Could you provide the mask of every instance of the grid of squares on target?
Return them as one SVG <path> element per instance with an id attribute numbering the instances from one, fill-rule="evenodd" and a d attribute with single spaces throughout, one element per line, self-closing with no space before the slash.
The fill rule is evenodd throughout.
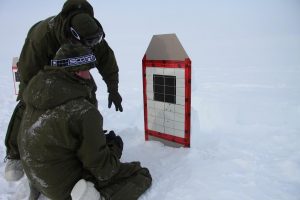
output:
<path id="1" fill-rule="evenodd" d="M 162 133 L 167 133 L 167 134 L 179 137 L 184 137 L 185 135 L 184 127 L 185 117 L 185 69 L 181 68 L 170 68 L 150 67 L 146 67 L 146 81 L 147 107 L 148 129 Z"/>

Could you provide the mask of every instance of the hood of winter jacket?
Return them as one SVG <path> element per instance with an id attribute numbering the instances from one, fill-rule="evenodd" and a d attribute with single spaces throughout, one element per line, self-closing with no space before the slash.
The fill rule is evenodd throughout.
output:
<path id="1" fill-rule="evenodd" d="M 67 0 L 64 4 L 62 9 L 60 13 L 50 22 L 50 27 L 55 27 L 55 30 L 53 30 L 55 33 L 56 37 L 60 43 L 60 44 L 65 43 L 67 39 L 66 39 L 69 33 L 69 29 L 71 21 L 71 18 L 75 15 L 79 13 L 86 13 L 93 17 L 94 17 L 94 13 L 93 8 L 86 0 Z M 51 25 L 51 23 L 53 23 L 56 25 Z"/>
<path id="2" fill-rule="evenodd" d="M 67 0 L 64 4 L 62 9 L 61 14 L 63 17 L 67 17 L 70 13 L 75 12 L 73 11 L 85 12 L 91 15 L 92 16 L 94 16 L 93 7 L 85 0 Z"/>
<path id="3" fill-rule="evenodd" d="M 89 80 L 84 80 L 68 72 L 61 70 L 56 71 L 40 71 L 30 82 L 26 88 L 24 92 L 24 100 L 26 104 L 40 110 L 45 110 L 53 108 L 71 100 L 82 98 L 88 99 L 91 95 L 92 87 L 92 82 Z"/>

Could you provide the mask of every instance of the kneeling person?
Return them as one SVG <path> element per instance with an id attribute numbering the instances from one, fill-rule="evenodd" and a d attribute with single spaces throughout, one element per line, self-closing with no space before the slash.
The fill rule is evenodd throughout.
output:
<path id="1" fill-rule="evenodd" d="M 98 110 L 89 100 L 92 94 L 93 85 L 89 71 L 96 64 L 96 59 L 90 48 L 77 44 L 64 44 L 57 52 L 51 66 L 47 66 L 31 80 L 24 93 L 24 100 L 27 106 L 22 120 L 18 142 L 22 162 L 26 174 L 32 187 L 51 199 L 71 199 L 71 192 L 73 199 L 100 199 L 100 193 L 102 199 L 136 199 L 150 187 L 152 179 L 148 169 L 142 168 L 138 162 L 124 163 L 120 162 L 123 146 L 122 139 L 111 131 L 109 134 L 105 135 L 102 128 L 103 118 Z"/>

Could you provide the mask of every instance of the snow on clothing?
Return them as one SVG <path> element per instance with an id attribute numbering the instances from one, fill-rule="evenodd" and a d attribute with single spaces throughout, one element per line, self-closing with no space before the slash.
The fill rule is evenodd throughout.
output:
<path id="1" fill-rule="evenodd" d="M 26 108 L 21 125 L 18 140 L 19 148 L 22 162 L 26 175 L 35 188 L 51 199 L 70 199 L 70 193 L 76 182 L 82 178 L 94 182 L 101 195 L 108 199 L 137 199 L 151 184 L 151 177 L 147 168 L 142 168 L 138 162 L 126 163 L 119 163 L 120 152 L 117 146 L 108 146 L 102 129 L 103 119 L 97 108 L 86 99 L 90 96 L 92 90 L 89 82 L 80 78 L 68 72 L 60 71 L 41 71 L 30 82 L 24 93 L 24 100 L 26 104 Z"/>
<path id="2" fill-rule="evenodd" d="M 57 16 L 50 17 L 35 24 L 29 31 L 21 52 L 18 64 L 18 70 L 19 68 L 21 82 L 20 83 L 18 100 L 21 100 L 15 110 L 8 127 L 5 142 L 7 149 L 7 157 L 11 159 L 19 159 L 19 154 L 17 144 L 17 135 L 22 114 L 25 106 L 22 100 L 22 95 L 24 90 L 31 79 L 46 65 L 50 65 L 50 61 L 55 55 L 60 46 L 68 41 L 70 20 L 75 15 L 79 13 L 86 13 L 93 17 L 94 15 L 92 6 L 85 0 L 68 0 L 64 5 L 62 10 Z M 97 68 L 107 85 L 108 92 L 112 93 L 118 90 L 118 66 L 113 51 L 105 40 L 103 41 L 92 48 L 97 60 Z M 94 105 L 97 105 L 97 102 L 95 92 L 97 88 L 94 82 L 92 97 Z"/>

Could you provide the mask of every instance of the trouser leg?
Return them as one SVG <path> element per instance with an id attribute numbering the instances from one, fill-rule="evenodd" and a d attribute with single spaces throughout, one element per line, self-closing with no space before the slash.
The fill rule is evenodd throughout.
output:
<path id="1" fill-rule="evenodd" d="M 7 149 L 7 153 L 6 157 L 9 159 L 20 159 L 20 158 L 17 141 L 18 135 L 19 130 L 23 114 L 25 110 L 25 104 L 21 101 L 19 101 L 19 102 L 15 108 L 15 109 L 10 120 L 7 131 L 5 140 L 5 144 Z"/>
<path id="2" fill-rule="evenodd" d="M 28 199 L 29 200 L 38 200 L 39 196 L 40 196 L 40 192 L 35 188 L 33 184 L 31 184 L 30 180 L 29 182 L 30 193 Z"/>
<path id="3" fill-rule="evenodd" d="M 102 182 L 98 184 L 99 188 L 100 194 L 105 197 L 105 200 L 136 200 L 140 196 L 150 187 L 152 180 L 151 176 L 147 168 L 142 168 L 138 162 L 133 162 L 131 163 L 122 163 L 119 172 L 108 182 L 104 183 Z"/>

